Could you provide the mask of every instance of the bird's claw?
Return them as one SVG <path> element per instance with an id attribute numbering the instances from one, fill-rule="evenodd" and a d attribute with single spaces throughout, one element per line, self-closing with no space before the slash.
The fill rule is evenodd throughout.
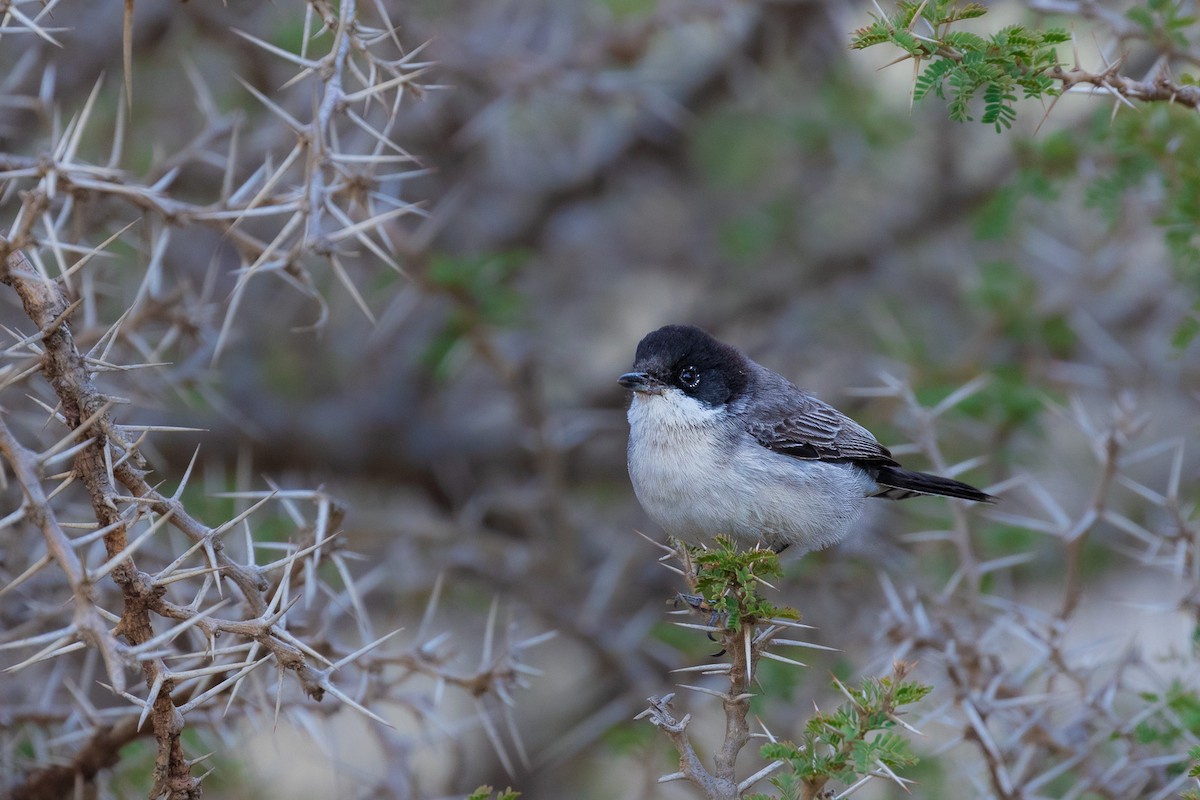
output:
<path id="1" fill-rule="evenodd" d="M 698 612 L 712 612 L 712 607 L 703 596 L 681 593 L 677 593 L 674 598 L 673 602 L 676 608 L 685 605 Z"/>
<path id="2" fill-rule="evenodd" d="M 726 612 L 717 611 L 705 598 L 699 595 L 692 595 L 678 592 L 673 600 L 676 606 L 686 605 L 696 612 L 709 614 L 707 626 L 717 628 L 725 628 L 728 617 Z M 711 641 L 718 641 L 711 631 L 705 633 Z M 718 657 L 724 655 L 725 649 L 711 655 L 711 657 Z"/>

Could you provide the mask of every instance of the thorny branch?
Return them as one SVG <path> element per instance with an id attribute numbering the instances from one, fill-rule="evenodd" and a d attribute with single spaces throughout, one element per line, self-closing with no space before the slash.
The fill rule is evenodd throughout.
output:
<path id="1" fill-rule="evenodd" d="M 117 562 L 111 577 L 122 589 L 125 606 L 116 630 L 134 649 L 154 638 L 149 606 L 162 595 L 149 577 L 139 572 L 127 548 L 127 521 L 119 512 L 111 469 L 114 462 L 135 455 L 132 446 L 116 431 L 107 411 L 107 399 L 96 390 L 81 353 L 76 347 L 65 315 L 70 305 L 55 284 L 39 275 L 21 251 L 11 252 L 8 243 L 0 239 L 0 250 L 6 255 L 1 282 L 15 289 L 29 318 L 39 327 L 45 350 L 42 363 L 44 376 L 54 389 L 67 424 L 84 446 L 76 455 L 75 470 L 86 487 L 98 522 L 105 531 L 104 540 L 108 558 Z M 164 662 L 150 656 L 141 660 L 144 677 L 153 694 L 146 701 L 154 707 L 151 719 L 158 746 L 152 795 L 184 800 L 199 796 L 199 783 L 193 776 L 182 745 L 183 718 L 172 702 Z M 72 582 L 77 604 L 90 602 L 90 586 L 81 573 Z M 125 684 L 110 654 L 116 648 L 104 647 L 114 689 Z M 29 454 L 12 442 L 7 451 L 27 462 Z M 94 642 L 107 642 L 107 637 L 96 635 L 94 618 L 86 629 Z M 65 556 L 58 562 L 67 569 L 79 567 L 78 563 L 64 565 Z M 25 473 L 32 472 L 26 462 Z M 93 427 L 95 432 L 84 440 Z"/>
<path id="2" fill-rule="evenodd" d="M 183 499 L 196 457 L 172 495 L 159 489 L 141 452 L 149 433 L 179 429 L 117 423 L 113 409 L 125 402 L 97 386 L 97 374 L 161 367 L 187 344 L 200 344 L 201 353 L 183 351 L 181 360 L 215 360 L 233 337 L 236 313 L 255 277 L 273 273 L 320 305 L 319 328 L 329 312 L 322 277 L 309 271 L 324 268 L 372 322 L 375 314 L 356 286 L 352 263 L 399 271 L 391 223 L 422 210 L 399 195 L 403 181 L 421 173 L 416 160 L 392 139 L 402 99 L 422 92 L 420 47 L 405 51 L 384 5 L 314 0 L 306 5 L 298 54 L 237 30 L 250 47 L 296 69 L 292 79 L 268 96 L 245 82 L 270 124 L 248 128 L 239 114 L 223 113 L 209 91 L 203 68 L 185 64 L 203 125 L 190 140 L 140 174 L 123 167 L 134 97 L 132 2 L 124 18 L 125 101 L 117 104 L 107 164 L 87 161 L 104 84 L 99 80 L 73 118 L 60 125 L 57 72 L 49 61 L 35 96 L 21 97 L 20 109 L 40 112 L 48 133 L 37 156 L 0 154 L 4 202 L 15 207 L 5 236 L 0 236 L 0 280 L 13 289 L 37 331 L 7 348 L 0 383 L 6 389 L 40 373 L 55 392 L 51 401 L 30 397 L 68 436 L 53 446 L 34 445 L 38 425 L 12 413 L 0 422 L 0 454 L 15 475 L 24 502 L 0 523 L 14 537 L 25 525 L 38 528 L 46 551 L 0 593 L 26 591 L 20 602 L 36 607 L 36 593 L 71 592 L 71 624 L 43 633 L 52 612 L 36 615 L 0 649 L 41 648 L 7 671 L 52 664 L 44 698 L 70 692 L 83 713 L 55 718 L 47 711 L 6 720 L 5 768 L 1 789 L 31 800 L 102 788 L 125 743 L 152 733 L 157 747 L 151 797 L 196 798 L 203 778 L 183 752 L 183 726 L 218 727 L 209 707 L 220 697 L 228 712 L 288 714 L 311 730 L 310 717 L 335 713 L 327 703 L 319 711 L 284 694 L 295 685 L 314 701 L 329 694 L 386 730 L 389 721 L 366 706 L 394 706 L 426 722 L 447 685 L 473 701 L 476 718 L 511 774 L 529 765 L 513 712 L 515 693 L 536 673 L 520 656 L 548 636 L 517 639 L 493 609 L 480 666 L 463 672 L 448 636 L 428 630 L 438 604 L 436 590 L 412 646 L 379 650 L 397 632 L 375 637 L 363 592 L 339 533 L 347 509 L 321 489 L 237 493 L 240 512 L 216 525 L 205 524 Z M 105 250 L 129 225 L 95 247 L 91 238 L 133 211 L 150 261 L 123 314 L 100 335 L 110 287 L 98 268 Z M 235 256 L 236 281 L 221 320 L 211 327 L 212 280 L 192 306 L 190 274 L 170 271 L 195 265 L 195 243 L 173 233 L 211 231 L 213 265 Z M 296 530 L 287 542 L 255 541 L 253 526 L 266 506 L 280 509 Z M 5 5 L 8 21 L 50 41 L 49 7 L 27 16 L 19 3 Z M 0 80 L 7 108 L 33 58 Z M 111 354 L 126 347 L 140 351 L 146 364 L 122 365 Z M 96 683 L 133 705 L 101 708 Z M 433 700 L 402 688 L 415 679 L 435 685 Z M 74 518 L 81 487 L 94 524 Z M 140 668 L 147 691 L 130 688 L 125 669 Z M 412 757 L 408 733 L 383 744 Z M 27 736 L 38 745 L 32 759 L 10 744 Z M 45 746 L 39 730 L 54 723 L 65 731 Z M 255 553 L 275 547 L 284 554 L 261 565 Z M 229 542 L 244 532 L 245 554 L 233 555 Z M 107 611 L 114 586 L 120 589 L 120 614 Z M 92 680 L 96 653 L 108 684 Z M 280 677 L 273 685 L 261 676 L 270 662 Z M 81 650 L 80 676 L 64 667 Z M 88 563 L 102 539 L 101 565 Z M 310 503 L 316 519 L 308 522 L 301 503 Z M 69 469 L 56 475 L 49 467 L 66 461 Z M 353 692 L 338 686 L 356 676 Z M 173 553 L 177 531 L 186 543 Z"/>
<path id="3" fill-rule="evenodd" d="M 1200 63 L 1200 54 L 1192 50 L 1181 48 L 1168 36 L 1156 37 L 1117 8 L 1104 6 L 1094 0 L 1026 0 L 1029 8 L 1040 13 L 1069 15 L 1102 22 L 1106 29 L 1111 32 L 1123 49 L 1125 44 L 1134 40 L 1152 40 L 1153 45 L 1163 51 L 1165 55 L 1173 59 L 1178 58 L 1194 65 Z"/>
<path id="4" fill-rule="evenodd" d="M 20 514 L 42 530 L 50 554 L 64 573 L 71 588 L 75 604 L 74 629 L 80 633 L 90 646 L 96 647 L 102 654 L 110 680 L 117 691 L 123 691 L 125 686 L 123 646 L 116 640 L 97 612 L 91 583 L 68 537 L 61 527 L 41 485 L 42 480 L 36 454 L 19 444 L 4 420 L 0 417 L 0 450 L 14 472 L 27 500 L 20 510 Z"/>
<path id="5" fill-rule="evenodd" d="M 717 698 L 721 701 L 725 716 L 725 733 L 721 745 L 715 754 L 713 771 L 706 768 L 694 749 L 687 731 L 691 715 L 676 720 L 669 708 L 675 693 L 649 699 L 649 707 L 637 715 L 636 719 L 646 718 L 669 738 L 679 755 L 680 771 L 660 778 L 659 783 L 683 779 L 695 786 L 710 800 L 736 800 L 747 786 L 739 786 L 736 776 L 736 760 L 749 740 L 750 681 L 756 665 L 770 641 L 783 626 L 770 625 L 759 631 L 757 624 L 744 624 L 740 630 L 733 630 L 718 622 L 716 614 L 700 601 L 694 608 L 684 609 L 681 613 L 698 613 L 708 621 L 704 624 L 679 623 L 687 627 L 706 631 L 719 641 L 722 652 L 730 655 L 729 664 L 712 664 L 688 670 L 705 675 L 723 675 L 729 687 L 720 692 L 705 687 L 680 684 L 682 688 Z M 667 567 L 684 576 L 690 591 L 695 592 L 697 584 L 696 565 L 685 545 L 677 543 L 676 548 L 658 545 L 666 554 L 662 559 L 677 558 L 682 568 Z M 703 599 L 698 596 L 689 596 L 689 603 Z M 768 772 L 755 777 L 762 780 Z"/>
<path id="6" fill-rule="evenodd" d="M 269 97 L 247 83 L 243 84 L 288 135 L 290 148 L 278 163 L 270 152 L 260 164 L 246 164 L 242 121 L 235 115 L 222 114 L 197 70 L 189 71 L 207 127 L 142 181 L 119 167 L 126 127 L 121 115 L 115 125 L 111 161 L 104 166 L 87 163 L 80 155 L 84 134 L 94 115 L 102 83 L 97 83 L 84 106 L 47 153 L 34 158 L 5 155 L 0 161 L 9 182 L 25 181 L 33 184 L 7 237 L 15 249 L 49 246 L 60 266 L 68 261 L 62 226 L 72 219 L 71 211 L 100 208 L 104 202 L 136 212 L 153 235 L 157 263 L 180 248 L 169 231 L 194 227 L 211 229 L 237 253 L 239 276 L 211 353 L 215 360 L 229 343 L 237 313 L 252 279 L 273 273 L 321 306 L 317 326 L 325 324 L 329 308 L 310 269 L 323 263 L 369 320 L 375 316 L 350 275 L 348 264 L 357 258 L 345 248 L 356 243 L 373 263 L 400 273 L 388 228 L 399 217 L 424 213 L 418 205 L 398 198 L 399 182 L 420 173 L 415 158 L 389 138 L 403 97 L 423 91 L 418 82 L 427 65 L 414 60 L 421 48 L 389 58 L 381 52 L 386 45 L 401 49 L 392 24 L 384 15 L 381 29 L 367 25 L 354 1 L 334 6 L 313 0 L 305 17 L 304 49 L 296 55 L 238 30 L 249 43 L 299 69 L 292 82 L 314 83 L 320 99 L 308 122 L 288 111 L 282 97 Z M 220 164 L 219 196 L 205 202 L 184 198 L 175 183 L 186 167 L 210 169 L 214 162 Z M 310 42 L 332 36 L 330 50 L 319 57 L 307 55 Z M 52 95 L 55 72 L 48 72 L 42 95 Z M 157 280 L 154 267 L 147 273 L 147 286 Z M 226 153 L 216 157 L 211 150 L 224 145 Z"/>
<path id="7" fill-rule="evenodd" d="M 725 722 L 723 739 L 713 755 L 713 769 L 706 768 L 688 733 L 691 714 L 678 719 L 670 707 L 675 694 L 649 697 L 649 707 L 640 713 L 667 736 L 679 756 L 679 771 L 659 778 L 659 782 L 687 781 L 709 800 L 737 800 L 758 783 L 787 766 L 790 772 L 771 781 L 786 792 L 784 796 L 815 800 L 832 796 L 825 787 L 833 780 L 856 779 L 837 796 L 848 797 L 873 779 L 882 778 L 905 788 L 907 781 L 891 768 L 913 764 L 903 739 L 888 730 L 897 724 L 916 731 L 900 719 L 901 707 L 922 699 L 929 688 L 906 680 L 915 664 L 894 663 L 890 678 L 867 679 L 860 689 L 851 690 L 835 679 L 835 685 L 848 702 L 828 716 L 818 710 L 808 722 L 795 725 L 804 731 L 801 743 L 779 742 L 763 725 L 763 734 L 750 734 L 748 718 L 756 669 L 763 658 L 796 668 L 806 664 L 775 652 L 776 647 L 796 647 L 829 650 L 833 648 L 779 636 L 784 632 L 811 627 L 797 621 L 793 610 L 774 607 L 757 592 L 764 574 L 778 574 L 777 556 L 757 549 L 739 552 L 730 540 L 718 537 L 714 549 L 696 554 L 677 542 L 677 550 L 663 546 L 667 554 L 659 562 L 676 557 L 683 568 L 667 567 L 685 577 L 690 591 L 719 594 L 718 598 L 697 594 L 681 595 L 677 600 L 689 607 L 675 613 L 703 615 L 707 623 L 675 623 L 689 629 L 705 631 L 723 647 L 713 658 L 728 654 L 728 661 L 681 668 L 677 672 L 720 678 L 721 690 L 702 685 L 678 684 L 680 688 L 721 700 Z M 771 749 L 762 753 L 771 761 L 739 781 L 737 758 L 754 736 L 769 740 Z"/>
<path id="8" fill-rule="evenodd" d="M 713 769 L 709 770 L 695 751 L 687 730 L 692 715 L 676 718 L 670 708 L 675 693 L 648 698 L 649 707 L 637 715 L 636 719 L 647 719 L 670 739 L 679 756 L 680 771 L 659 778 L 660 783 L 686 779 L 709 800 L 735 800 L 755 784 L 768 777 L 782 766 L 782 762 L 773 762 L 739 782 L 737 775 L 737 759 L 751 739 L 749 721 L 750 701 L 754 696 L 751 687 L 757 665 L 763 657 L 794 666 L 804 666 L 799 662 L 770 651 L 773 645 L 821 647 L 778 637 L 787 629 L 809 627 L 788 619 L 757 620 L 745 617 L 737 630 L 729 626 L 696 593 L 685 597 L 688 607 L 676 613 L 700 615 L 706 623 L 675 623 L 687 628 L 705 631 L 719 643 L 722 653 L 728 654 L 729 662 L 685 667 L 677 672 L 696 673 L 700 676 L 722 676 L 723 690 L 716 690 L 700 685 L 680 684 L 680 688 L 719 699 L 724 712 L 725 728 L 722 742 L 713 756 Z M 666 567 L 683 576 L 691 593 L 697 591 L 697 566 L 685 545 L 676 542 L 676 548 L 658 545 L 666 554 L 659 560 L 677 559 L 682 568 Z"/>
<path id="9" fill-rule="evenodd" d="M 1090 87 L 1092 91 L 1099 91 L 1125 99 L 1147 102 L 1162 102 L 1179 105 L 1193 109 L 1200 109 L 1200 86 L 1178 83 L 1164 70 L 1148 80 L 1136 80 L 1119 74 L 1119 62 L 1101 72 L 1092 72 L 1078 67 L 1068 68 L 1058 65 L 1046 72 L 1047 76 L 1059 82 L 1065 92 L 1078 88 L 1083 89 Z"/>
<path id="10" fill-rule="evenodd" d="M 1089 71 L 1078 65 L 1068 67 L 1058 64 L 1041 71 L 1048 77 L 1060 83 L 1063 94 L 1075 90 L 1089 90 L 1109 94 L 1128 104 L 1134 100 L 1146 102 L 1163 102 L 1180 105 L 1192 109 L 1200 109 L 1200 86 L 1180 83 L 1170 76 L 1165 60 L 1156 65 L 1155 75 L 1147 79 L 1139 80 L 1120 75 L 1121 61 L 1117 61 L 1100 72 Z M 963 61 L 963 53 L 952 47 L 942 45 L 933 50 L 935 55 L 958 62 Z M 1023 71 L 1032 72 L 1028 67 L 1022 67 Z"/>
<path id="11" fill-rule="evenodd" d="M 682 686 L 696 692 L 717 697 L 721 702 L 725 715 L 725 733 L 720 747 L 714 755 L 714 767 L 711 771 L 706 768 L 694 749 L 687 731 L 691 715 L 676 719 L 669 710 L 674 693 L 661 697 L 649 697 L 649 708 L 639 714 L 636 719 L 646 718 L 669 738 L 679 754 L 680 771 L 660 778 L 660 782 L 686 780 L 698 788 L 708 800 L 736 800 L 747 787 L 739 785 L 735 769 L 738 756 L 750 739 L 748 716 L 752 694 L 749 690 L 748 678 L 770 636 L 750 644 L 751 629 L 742 632 L 724 631 L 720 634 L 721 645 L 731 656 L 731 663 L 724 668 L 712 668 L 710 672 L 728 674 L 728 689 L 720 692 L 696 686 Z M 761 780 L 769 773 L 757 776 Z"/>
<path id="12" fill-rule="evenodd" d="M 1195 735 L 1170 707 L 1171 681 L 1133 647 L 1099 658 L 1090 643 L 1075 641 L 1071 624 L 1088 602 L 1082 575 L 1085 546 L 1102 532 L 1120 531 L 1144 549 L 1127 553 L 1143 563 L 1166 571 L 1186 586 L 1195 586 L 1195 555 L 1200 533 L 1188 507 L 1181 505 L 1182 442 L 1171 440 L 1129 450 L 1148 421 L 1131 396 L 1122 396 L 1113 404 L 1108 422 L 1099 422 L 1077 401 L 1061 412 L 1087 437 L 1099 470 L 1087 505 L 1077 515 L 1068 514 L 1048 491 L 1033 481 L 1012 481 L 1027 488 L 1032 505 L 1046 510 L 1046 521 L 1003 507 L 988 513 L 995 521 L 1048 535 L 1063 548 L 1063 601 L 1054 613 L 986 591 L 977 615 L 963 615 L 952 579 L 945 590 L 929 597 L 912 587 L 898 589 L 889 576 L 880 576 L 889 605 L 882 627 L 884 637 L 894 645 L 893 659 L 919 655 L 923 662 L 936 664 L 951 688 L 937 719 L 975 746 L 995 797 L 1014 799 L 1039 794 L 1049 782 L 1072 775 L 1072 789 L 1105 798 L 1152 797 L 1161 800 L 1175 796 L 1188 778 L 1170 767 L 1184 761 L 1188 743 L 1195 745 Z M 1122 515 L 1113 496 L 1121 485 L 1162 508 L 1164 525 L 1155 531 Z M 1165 492 L 1151 489 L 1133 478 L 1126 468 L 1164 454 L 1171 456 L 1170 480 Z M 1187 743 L 1178 744 L 1179 754 L 1164 757 L 1142 725 L 1162 725 L 1179 731 Z M 980 576 L 1002 572 L 1032 560 L 1029 554 L 1013 554 L 978 564 Z M 903 398 L 919 418 L 927 415 L 904 384 L 892 380 L 885 392 Z M 1158 698 L 1131 717 L 1149 685 Z M 1164 607 L 1186 611 L 1190 600 L 1186 587 L 1179 600 Z M 960 389 L 956 401 L 970 394 Z"/>
<path id="13" fill-rule="evenodd" d="M 0 281 L 16 290 L 28 315 L 40 328 L 43 373 L 58 395 L 62 418 L 78 439 L 74 472 L 88 490 L 111 567 L 89 572 L 74 551 L 76 545 L 63 531 L 42 488 L 41 457 L 19 444 L 6 423 L 0 419 L 0 451 L 13 469 L 27 497 L 20 513 L 43 530 L 48 552 L 66 575 L 77 608 L 72 628 L 58 633 L 51 649 L 24 663 L 70 650 L 63 647 L 74 635 L 102 652 L 114 691 L 141 703 L 144 710 L 133 729 L 99 731 L 71 768 L 45 767 L 16 788 L 16 796 L 30 799 L 56 796 L 79 776 L 90 780 L 98 766 L 112 763 L 116 750 L 149 720 L 159 747 L 151 797 L 188 798 L 200 796 L 200 782 L 185 755 L 181 736 L 186 714 L 223 689 L 230 688 L 267 660 L 257 655 L 263 648 L 279 668 L 295 674 L 307 695 L 319 701 L 327 691 L 378 722 L 387 722 L 335 687 L 330 678 L 336 669 L 352 661 L 367 671 L 394 658 L 410 669 L 465 688 L 476 699 L 494 691 L 511 700 L 509 687 L 520 686 L 529 671 L 513 655 L 537 641 L 521 642 L 498 654 L 484 652 L 485 667 L 469 678 L 445 671 L 446 658 L 431 641 L 400 657 L 373 657 L 368 654 L 392 636 L 384 636 L 334 662 L 286 631 L 280 623 L 294 603 L 286 600 L 291 581 L 305 582 L 300 566 L 306 556 L 336 558 L 337 545 L 329 530 L 339 524 L 345 510 L 329 498 L 319 498 L 322 523 L 313 530 L 313 542 L 264 567 L 236 563 L 226 552 L 221 536 L 277 493 L 266 493 L 248 512 L 213 530 L 191 516 L 177 496 L 165 497 L 147 482 L 143 468 L 133 465 L 137 452 L 108 414 L 111 402 L 96 388 L 84 357 L 77 349 L 67 317 L 70 307 L 57 284 L 40 276 L 21 251 L 14 251 L 0 238 L 7 255 Z M 183 532 L 208 559 L 208 567 L 189 571 L 181 568 L 187 554 L 157 576 L 139 570 L 131 555 L 140 542 L 165 522 Z M 216 654 L 215 641 L 219 634 L 232 634 L 248 641 L 247 648 L 222 648 L 242 660 L 188 669 L 169 668 L 159 653 L 191 627 L 201 633 L 210 657 Z M 213 613 L 226 603 L 199 610 L 213 576 L 236 586 L 251 619 L 227 619 Z M 122 590 L 125 609 L 111 632 L 98 614 L 94 584 L 108 574 Z M 182 605 L 166 600 L 167 585 L 180 579 L 204 575 L 204 583 L 192 604 Z M 142 702 L 125 693 L 124 667 L 141 665 L 150 694 Z M 128 531 L 146 513 L 160 520 L 130 545 Z M 152 615 L 181 622 L 163 634 L 154 634 Z M 225 679 L 202 692 L 199 685 L 213 675 Z M 282 567 L 284 576 L 273 584 L 266 575 Z M 117 483 L 131 493 L 127 499 L 118 494 Z M 96 409 L 85 418 L 83 409 Z"/>

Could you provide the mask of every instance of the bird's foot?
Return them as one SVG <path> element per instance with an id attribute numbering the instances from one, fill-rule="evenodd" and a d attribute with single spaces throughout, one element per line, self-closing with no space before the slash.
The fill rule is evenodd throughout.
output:
<path id="1" fill-rule="evenodd" d="M 707 626 L 716 629 L 725 629 L 728 618 L 728 613 L 716 611 L 705 598 L 699 595 L 692 595 L 678 592 L 674 599 L 676 607 L 686 605 L 696 612 L 708 614 Z M 718 641 L 714 635 L 714 631 L 707 631 L 706 634 L 710 641 Z M 711 657 L 719 657 L 725 653 L 724 649 L 711 655 Z"/>
<path id="2" fill-rule="evenodd" d="M 696 612 L 707 613 L 713 611 L 707 600 L 702 596 L 683 593 L 677 593 L 673 599 L 673 602 L 676 608 L 686 605 Z"/>

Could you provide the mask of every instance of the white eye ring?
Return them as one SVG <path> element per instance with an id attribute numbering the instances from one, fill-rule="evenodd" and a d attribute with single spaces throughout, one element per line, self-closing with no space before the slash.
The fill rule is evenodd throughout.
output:
<path id="1" fill-rule="evenodd" d="M 688 365 L 679 371 L 679 381 L 689 388 L 694 389 L 699 385 L 701 376 L 699 371 L 693 366 Z"/>

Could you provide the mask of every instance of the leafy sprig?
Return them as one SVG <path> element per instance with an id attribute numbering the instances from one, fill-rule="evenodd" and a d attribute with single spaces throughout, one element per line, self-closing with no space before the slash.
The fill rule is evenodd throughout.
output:
<path id="1" fill-rule="evenodd" d="M 903 786 L 907 782 L 895 772 L 918 762 L 902 733 L 892 729 L 898 725 L 913 730 L 899 720 L 900 709 L 923 698 L 932 688 L 906 679 L 913 665 L 897 663 L 891 676 L 867 679 L 854 689 L 835 683 L 850 701 L 827 715 L 818 711 L 806 724 L 800 744 L 773 741 L 761 749 L 761 756 L 771 763 L 749 778 L 739 781 L 736 774 L 737 754 L 750 739 L 748 717 L 758 662 L 763 658 L 801 668 L 804 664 L 770 651 L 775 647 L 816 646 L 779 637 L 779 633 L 800 628 L 797 611 L 776 606 L 759 594 L 767 579 L 782 573 L 777 553 L 758 547 L 741 551 L 729 537 L 718 537 L 710 548 L 693 547 L 680 543 L 663 549 L 682 564 L 678 572 L 703 602 L 689 601 L 693 612 L 714 615 L 704 627 L 682 623 L 686 627 L 711 631 L 729 660 L 728 665 L 710 664 L 686 670 L 727 675 L 729 682 L 727 693 L 684 684 L 683 688 L 719 697 L 726 713 L 726 739 L 714 756 L 714 770 L 708 771 L 694 750 L 687 730 L 692 715 L 677 716 L 671 706 L 675 694 L 649 698 L 650 706 L 637 717 L 647 718 L 670 738 L 680 756 L 680 770 L 660 780 L 688 780 L 709 800 L 752 798 L 773 800 L 774 795 L 747 795 L 743 793 L 760 780 L 769 779 L 783 800 L 813 800 L 824 795 L 826 783 L 837 780 L 849 785 L 878 776 Z"/>
<path id="2" fill-rule="evenodd" d="M 1188 753 L 1188 758 L 1191 764 L 1187 773 L 1189 777 L 1194 779 L 1200 784 L 1200 746 L 1195 746 L 1190 749 Z M 1181 800 L 1200 800 L 1200 790 L 1196 789 L 1190 789 L 1181 795 Z"/>
<path id="3" fill-rule="evenodd" d="M 726 627 L 733 631 L 740 631 L 744 625 L 753 625 L 772 618 L 799 619 L 799 613 L 793 609 L 776 606 L 759 593 L 760 586 L 768 584 L 765 578 L 781 576 L 782 570 L 777 554 L 767 549 L 758 548 L 739 550 L 731 537 L 718 536 L 712 549 L 695 549 L 690 551 L 695 567 L 694 588 L 705 600 L 713 611 L 724 618 Z"/>
<path id="4" fill-rule="evenodd" d="M 1186 31 L 1197 23 L 1196 15 L 1187 13 L 1190 6 L 1170 0 L 1147 0 L 1146 5 L 1136 5 L 1126 10 L 1126 17 L 1144 30 L 1148 39 L 1159 44 L 1161 49 L 1185 51 L 1191 46 Z M 1194 83 L 1194 79 L 1185 74 L 1184 81 Z"/>
<path id="5" fill-rule="evenodd" d="M 466 797 L 466 800 L 517 800 L 521 793 L 509 788 L 502 790 L 494 790 L 492 786 L 488 785 L 482 785 Z"/>
<path id="6" fill-rule="evenodd" d="M 1070 41 L 1070 34 L 1060 27 L 1040 30 L 1021 25 L 1009 25 L 987 36 L 950 28 L 960 21 L 984 16 L 987 9 L 975 2 L 960 6 L 956 0 L 931 0 L 921 3 L 900 0 L 893 15 L 873 16 L 873 23 L 853 32 L 851 47 L 857 50 L 889 42 L 906 52 L 902 60 L 915 59 L 918 69 L 922 61 L 929 62 L 916 76 L 913 92 L 913 100 L 920 100 L 932 93 L 949 101 L 950 118 L 962 122 L 974 119 L 971 109 L 975 98 L 982 96 L 984 109 L 979 121 L 994 126 L 998 132 L 1011 127 L 1016 115 L 1015 105 L 1019 91 L 1026 99 L 1058 95 L 1061 91 L 1049 73 L 1059 66 L 1055 45 Z"/>
<path id="7" fill-rule="evenodd" d="M 771 778 L 772 784 L 782 792 L 781 798 L 805 800 L 821 797 L 827 783 L 834 780 L 850 785 L 868 775 L 884 775 L 898 780 L 896 771 L 915 765 L 918 761 L 905 737 L 893 729 L 901 723 L 898 715 L 902 707 L 918 702 L 930 692 L 933 687 L 906 679 L 913 665 L 898 662 L 891 676 L 866 679 L 860 687 L 851 689 L 835 679 L 836 686 L 848 697 L 848 701 L 830 713 L 817 712 L 808 722 L 801 742 L 779 741 L 764 745 L 760 752 L 764 759 L 783 761 L 791 770 Z M 767 795 L 756 795 L 748 800 L 766 800 Z"/>

